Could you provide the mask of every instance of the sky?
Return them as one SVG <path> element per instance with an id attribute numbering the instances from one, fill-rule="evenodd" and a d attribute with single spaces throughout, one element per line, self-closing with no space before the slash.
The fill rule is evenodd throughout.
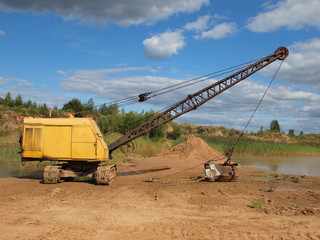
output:
<path id="1" fill-rule="evenodd" d="M 98 105 L 163 88 L 272 54 L 280 45 L 289 48 L 289 55 L 285 60 L 252 120 L 247 131 L 257 131 L 262 127 L 267 130 L 272 120 L 277 119 L 283 132 L 293 129 L 297 135 L 302 131 L 306 133 L 320 133 L 320 0 L 263 0 L 259 1 L 249 0 L 109 0 L 0 0 L 0 97 L 4 97 L 9 90 L 14 99 L 19 93 L 25 101 L 32 99 L 38 103 L 61 107 L 73 98 L 86 102 L 91 98 Z M 280 61 L 276 61 L 269 66 L 216 97 L 197 109 L 176 119 L 178 123 L 188 122 L 196 124 L 221 126 L 243 130 L 246 124 L 279 66 Z M 161 110 L 220 79 L 216 78 L 155 97 L 145 102 L 123 107 L 125 111 Z"/>

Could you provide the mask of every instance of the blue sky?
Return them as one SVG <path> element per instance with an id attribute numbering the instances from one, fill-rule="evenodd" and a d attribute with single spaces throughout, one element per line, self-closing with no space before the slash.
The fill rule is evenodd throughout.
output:
<path id="1" fill-rule="evenodd" d="M 54 0 L 0 0 L 0 96 L 4 96 L 9 90 L 14 97 L 21 93 L 24 100 L 32 99 L 39 103 L 46 103 L 50 106 L 60 106 L 73 98 L 78 98 L 85 103 L 91 97 L 96 105 L 165 87 L 271 54 L 280 46 L 288 47 L 290 53 L 249 127 L 249 131 L 257 131 L 262 126 L 268 128 L 271 120 L 277 119 L 283 131 L 294 129 L 296 133 L 320 133 L 320 36 L 320 0 L 308 0 L 257 1 L 249 0 L 132 0 Z M 186 122 L 217 125 L 242 130 L 280 63 L 276 62 L 270 66 L 225 92 L 199 108 L 179 118 L 176 122 Z M 144 103 L 127 106 L 125 110 L 160 110 L 182 99 L 186 96 L 214 82 L 208 81 L 154 98 Z"/>

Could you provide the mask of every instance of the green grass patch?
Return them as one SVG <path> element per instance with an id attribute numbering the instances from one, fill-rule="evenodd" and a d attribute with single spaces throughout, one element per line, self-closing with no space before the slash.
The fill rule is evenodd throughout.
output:
<path id="1" fill-rule="evenodd" d="M 143 136 L 138 138 L 133 141 L 134 142 L 138 145 L 146 145 L 161 146 L 164 144 L 166 144 L 166 140 L 165 138 L 155 139 L 150 139 L 146 137 Z M 104 136 L 104 140 L 106 143 L 108 145 L 119 139 L 122 135 L 123 134 L 117 133 L 112 133 Z"/>
<path id="2" fill-rule="evenodd" d="M 263 209 L 265 205 L 265 200 L 263 199 L 255 199 L 257 200 L 253 200 L 251 205 L 249 206 L 252 208 L 256 208 Z"/>
<path id="3" fill-rule="evenodd" d="M 76 177 L 73 177 L 75 178 L 71 181 L 78 182 L 85 182 L 92 181 L 92 178 L 91 178 L 84 176 L 80 176 Z"/>
<path id="4" fill-rule="evenodd" d="M 122 158 L 127 154 L 133 153 L 134 154 L 142 156 L 152 156 L 160 152 L 161 152 L 165 151 L 168 147 L 166 138 L 154 139 L 150 139 L 146 137 L 142 136 L 142 137 L 136 139 L 132 141 L 129 146 L 134 145 L 134 149 L 132 152 L 132 148 L 125 145 L 121 148 L 116 149 L 113 153 L 113 157 L 118 159 Z M 107 135 L 106 136 L 105 134 L 104 139 L 107 145 L 108 145 L 119 139 L 122 135 L 123 134 L 117 133 L 112 133 Z"/>
<path id="5" fill-rule="evenodd" d="M 266 179 L 270 178 L 270 175 L 251 175 L 252 177 L 263 178 L 261 179 Z"/>
<path id="6" fill-rule="evenodd" d="M 7 145 L 4 143 L 2 143 L 2 146 L 0 152 L 0 160 L 2 164 L 6 164 L 10 163 L 11 164 L 15 162 L 19 162 L 20 163 L 21 158 L 19 153 L 20 149 L 18 146 L 10 146 L 9 144 Z"/>
<path id="7" fill-rule="evenodd" d="M 269 174 L 253 174 L 250 176 L 254 177 L 269 181 L 276 180 L 274 179 L 279 179 L 284 176 L 283 175 L 283 174 L 276 173 L 273 173 Z"/>
<path id="8" fill-rule="evenodd" d="M 313 155 L 315 156 L 320 155 L 320 149 L 317 147 L 308 145 L 298 144 L 299 143 L 294 144 L 268 141 L 263 141 L 250 139 L 246 138 L 242 138 L 237 145 L 235 149 L 234 154 L 239 155 L 251 155 L 249 154 L 263 156 L 281 155 L 285 156 L 296 155 Z M 208 136 L 203 138 L 208 144 L 211 147 L 218 151 L 225 153 L 237 142 L 237 138 L 233 137 L 228 137 Z"/>

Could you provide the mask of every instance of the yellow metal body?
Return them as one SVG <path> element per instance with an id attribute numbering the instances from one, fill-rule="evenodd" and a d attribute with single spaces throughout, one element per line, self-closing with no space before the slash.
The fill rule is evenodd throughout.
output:
<path id="1" fill-rule="evenodd" d="M 39 160 L 70 161 L 82 161 L 91 162 L 106 161 L 108 160 L 109 152 L 108 148 L 98 127 L 93 119 L 89 118 L 25 118 L 24 120 L 21 145 L 22 151 L 22 156 L 23 160 Z"/>

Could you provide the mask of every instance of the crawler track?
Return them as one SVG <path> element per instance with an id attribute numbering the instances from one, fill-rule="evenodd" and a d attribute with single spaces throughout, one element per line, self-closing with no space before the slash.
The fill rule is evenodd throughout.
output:
<path id="1" fill-rule="evenodd" d="M 94 174 L 94 177 L 97 184 L 102 185 L 109 185 L 113 180 L 116 175 L 116 165 L 103 165 L 98 167 Z"/>
<path id="2" fill-rule="evenodd" d="M 47 184 L 55 184 L 59 183 L 60 179 L 60 174 L 61 166 L 46 166 L 44 170 L 43 178 L 43 182 Z"/>

